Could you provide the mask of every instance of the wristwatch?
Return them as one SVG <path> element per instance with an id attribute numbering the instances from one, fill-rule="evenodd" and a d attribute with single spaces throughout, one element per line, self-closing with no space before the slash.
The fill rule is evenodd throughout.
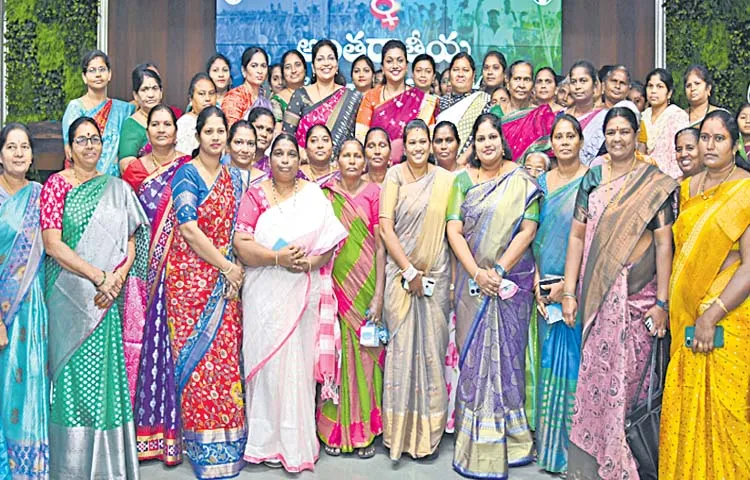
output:
<path id="1" fill-rule="evenodd" d="M 656 306 L 668 313 L 669 311 L 669 305 L 668 301 L 663 301 L 657 298 L 656 302 Z"/>

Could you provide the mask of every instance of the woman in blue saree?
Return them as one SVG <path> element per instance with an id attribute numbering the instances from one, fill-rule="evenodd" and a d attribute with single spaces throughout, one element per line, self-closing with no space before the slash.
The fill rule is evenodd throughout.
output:
<path id="1" fill-rule="evenodd" d="M 538 339 L 541 350 L 541 367 L 538 373 L 536 440 L 539 466 L 548 472 L 559 473 L 567 471 L 568 434 L 571 420 L 579 365 L 582 329 L 580 321 L 570 326 L 563 321 L 561 313 L 562 287 L 568 240 L 577 195 L 582 177 L 588 169 L 580 162 L 579 153 L 583 144 L 583 134 L 579 122 L 571 115 L 561 114 L 552 126 L 551 137 L 552 147 L 558 162 L 558 167 L 537 178 L 545 199 L 541 203 L 539 225 L 533 245 L 533 250 L 538 272 L 536 284 Z"/>
<path id="2" fill-rule="evenodd" d="M 525 412 L 525 357 L 533 297 L 535 266 L 530 246 L 537 229 L 540 189 L 524 168 L 503 157 L 506 150 L 501 120 L 492 114 L 481 114 L 472 128 L 475 149 L 470 158 L 470 167 L 455 177 L 447 214 L 447 232 L 449 241 L 458 260 L 455 291 L 457 320 L 456 342 L 460 349 L 456 417 L 456 441 L 452 467 L 462 475 L 474 478 L 507 478 L 509 466 L 521 466 L 533 461 L 533 442 Z"/>
<path id="3" fill-rule="evenodd" d="M 107 88 L 112 76 L 109 57 L 103 52 L 99 50 L 94 50 L 87 53 L 82 59 L 82 77 L 88 91 L 81 97 L 70 101 L 65 111 L 62 121 L 63 144 L 68 144 L 68 132 L 71 125 L 75 120 L 81 117 L 89 117 L 94 119 L 101 133 L 102 143 L 102 152 L 96 169 L 103 174 L 119 177 L 120 173 L 118 162 L 118 150 L 121 130 L 123 123 L 135 110 L 134 105 L 124 101 L 107 97 Z"/>
<path id="4" fill-rule="evenodd" d="M 130 345 L 124 341 L 131 331 L 143 328 L 143 307 L 137 299 L 143 298 L 139 278 L 145 276 L 149 235 L 148 220 L 133 190 L 123 180 L 97 172 L 96 166 L 102 151 L 102 140 L 96 121 L 83 116 L 71 124 L 67 148 L 73 160 L 73 167 L 52 175 L 45 184 L 40 195 L 40 221 L 45 250 L 48 256 L 45 266 L 45 297 L 49 314 L 49 372 L 52 385 L 49 426 L 50 436 L 50 477 L 56 479 L 102 478 L 131 480 L 139 477 L 132 406 L 126 366 L 126 356 Z M 130 322 L 129 317 L 139 313 L 142 320 Z"/>
<path id="5" fill-rule="evenodd" d="M 39 221 L 39 201 L 41 185 L 26 180 L 25 176 L 32 162 L 32 147 L 30 135 L 26 127 L 20 124 L 9 124 L 0 131 L 0 159 L 4 168 L 0 178 L 0 269 L 0 396 L 0 479 L 48 479 L 49 448 L 47 428 L 49 397 L 47 371 L 47 310 L 44 302 L 42 261 L 44 257 Z"/>

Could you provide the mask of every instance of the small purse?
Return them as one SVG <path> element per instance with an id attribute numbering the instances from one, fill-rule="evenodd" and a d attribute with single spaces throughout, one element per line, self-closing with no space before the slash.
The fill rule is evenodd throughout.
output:
<path id="1" fill-rule="evenodd" d="M 658 480 L 658 459 L 660 419 L 664 386 L 669 359 L 670 343 L 669 333 L 663 338 L 655 337 L 653 343 L 649 362 L 642 373 L 633 404 L 627 414 L 625 421 L 625 428 L 626 440 L 638 465 L 638 474 L 642 480 Z M 647 397 L 643 400 L 639 400 L 647 373 L 649 377 L 649 383 Z"/>

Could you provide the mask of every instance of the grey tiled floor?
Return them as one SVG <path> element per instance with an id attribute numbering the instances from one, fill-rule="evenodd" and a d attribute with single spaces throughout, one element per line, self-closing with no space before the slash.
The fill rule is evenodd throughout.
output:
<path id="1" fill-rule="evenodd" d="M 321 449 L 321 454 L 313 472 L 306 471 L 300 474 L 290 474 L 280 470 L 273 470 L 261 465 L 247 465 L 237 479 L 290 479 L 311 480 L 315 479 L 338 480 L 407 480 L 462 479 L 452 468 L 453 435 L 446 435 L 441 443 L 439 458 L 430 463 L 413 461 L 408 455 L 403 456 L 399 464 L 393 465 L 383 447 L 379 444 L 376 456 L 367 460 L 360 459 L 353 455 L 345 455 L 335 458 L 327 456 Z M 140 465 L 141 478 L 145 480 L 185 480 L 195 478 L 191 468 L 185 459 L 182 465 L 174 468 L 167 468 L 158 462 L 151 462 Z M 542 472 L 536 465 L 510 469 L 509 480 L 528 480 L 532 479 L 551 480 L 558 478 Z"/>

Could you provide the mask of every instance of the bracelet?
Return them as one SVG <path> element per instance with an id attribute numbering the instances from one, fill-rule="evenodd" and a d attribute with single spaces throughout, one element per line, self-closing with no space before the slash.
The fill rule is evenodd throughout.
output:
<path id="1" fill-rule="evenodd" d="M 669 311 L 669 305 L 668 301 L 663 301 L 657 298 L 656 301 L 655 305 L 663 310 L 668 313 Z"/>
<path id="2" fill-rule="evenodd" d="M 411 282 L 418 274 L 419 273 L 415 267 L 411 264 L 407 268 L 400 272 L 402 276 L 407 282 Z"/>
<path id="3" fill-rule="evenodd" d="M 572 298 L 577 300 L 576 294 L 568 292 L 563 292 L 562 295 L 563 297 L 567 297 Z"/>
<path id="4" fill-rule="evenodd" d="M 275 267 L 278 267 L 279 265 L 279 257 L 278 252 L 279 251 L 275 252 Z"/>
<path id="5" fill-rule="evenodd" d="M 101 282 L 101 283 L 98 284 L 94 283 L 95 288 L 97 288 L 97 289 L 104 285 L 104 284 L 106 281 L 107 276 L 106 275 L 106 271 L 102 270 L 103 278 Z"/>
<path id="6" fill-rule="evenodd" d="M 507 274 L 507 272 L 503 266 L 498 263 L 499 264 L 495 264 L 495 270 L 501 278 L 504 278 Z"/>
<path id="7" fill-rule="evenodd" d="M 482 270 L 482 268 L 478 268 L 473 277 L 473 280 L 475 283 L 479 274 Z"/>
<path id="8" fill-rule="evenodd" d="M 225 276 L 229 274 L 234 269 L 235 265 L 233 263 L 225 270 L 220 269 L 220 273 Z"/>
<path id="9" fill-rule="evenodd" d="M 718 297 L 714 300 L 713 304 L 717 304 L 724 312 L 726 314 L 724 315 L 729 314 L 729 312 L 726 306 L 722 300 Z"/>

